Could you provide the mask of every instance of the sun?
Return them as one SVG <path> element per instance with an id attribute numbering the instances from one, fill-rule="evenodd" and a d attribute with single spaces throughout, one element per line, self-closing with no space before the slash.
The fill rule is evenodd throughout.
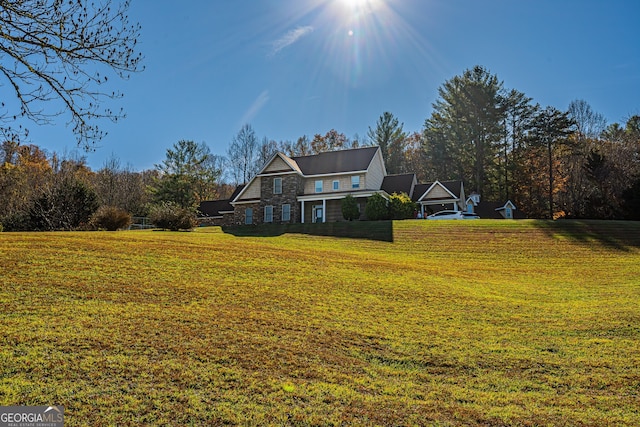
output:
<path id="1" fill-rule="evenodd" d="M 382 0 L 335 0 L 340 4 L 353 12 L 360 12 L 375 9 L 375 6 Z"/>

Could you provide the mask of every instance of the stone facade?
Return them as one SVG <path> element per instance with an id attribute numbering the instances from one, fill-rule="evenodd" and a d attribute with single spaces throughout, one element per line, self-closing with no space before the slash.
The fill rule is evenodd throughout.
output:
<path id="1" fill-rule="evenodd" d="M 264 212 L 266 206 L 273 206 L 273 223 L 293 223 L 300 222 L 300 205 L 297 201 L 297 196 L 303 193 L 303 178 L 296 174 L 283 174 L 263 177 L 261 182 L 260 223 L 264 222 Z M 283 205 L 289 205 L 290 209 L 290 218 L 287 222 L 282 220 L 282 209 Z M 282 179 L 281 194 L 274 194 L 274 181 L 277 178 Z"/>
<path id="2" fill-rule="evenodd" d="M 246 214 L 246 210 L 250 207 L 253 211 L 253 217 L 252 224 L 257 224 L 262 222 L 258 222 L 260 209 L 260 203 L 257 201 L 253 203 L 243 203 L 235 206 L 233 216 L 232 225 L 245 225 Z"/>
<path id="3" fill-rule="evenodd" d="M 272 223 L 296 223 L 301 222 L 300 204 L 297 200 L 297 196 L 303 193 L 304 186 L 304 182 L 302 177 L 297 174 L 290 174 L 262 176 L 260 183 L 260 200 L 255 202 L 238 204 L 235 207 L 233 218 L 233 223 L 237 225 L 244 225 L 246 217 L 246 209 L 249 208 L 253 209 L 253 217 L 252 224 L 261 224 L 265 222 L 265 208 L 272 205 Z M 279 177 L 282 181 L 281 194 L 274 194 L 274 180 Z M 290 211 L 290 218 L 287 222 L 282 220 L 283 205 L 289 205 Z"/>

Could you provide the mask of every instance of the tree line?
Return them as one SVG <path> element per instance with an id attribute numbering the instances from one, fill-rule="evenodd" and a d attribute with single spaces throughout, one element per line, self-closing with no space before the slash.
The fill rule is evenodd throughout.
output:
<path id="1" fill-rule="evenodd" d="M 565 111 L 549 106 L 543 107 L 518 90 L 505 88 L 497 76 L 481 66 L 475 66 L 441 85 L 431 114 L 420 131 L 408 132 L 398 118 L 390 112 L 384 112 L 373 126 L 369 127 L 366 138 L 349 138 L 334 130 L 309 138 L 303 135 L 295 142 L 258 139 L 250 125 L 245 125 L 234 138 L 227 153 L 234 183 L 247 182 L 274 152 L 281 151 L 290 156 L 308 155 L 325 151 L 369 145 L 380 145 L 388 174 L 415 173 L 419 181 L 464 180 L 466 190 L 478 192 L 485 201 L 510 201 L 532 218 L 564 218 L 640 219 L 640 115 L 630 116 L 625 123 L 609 123 L 584 100 L 573 100 Z"/>
<path id="2" fill-rule="evenodd" d="M 584 100 L 573 101 L 566 111 L 541 106 L 519 91 L 505 88 L 499 78 L 478 65 L 445 82 L 421 131 L 406 132 L 403 124 L 391 112 L 384 112 L 368 130 L 366 137 L 349 138 L 334 129 L 312 137 L 302 136 L 294 142 L 259 138 L 248 123 L 230 140 L 225 156 L 213 155 L 206 143 L 182 140 L 166 150 L 165 159 L 151 170 L 135 171 L 113 156 L 98 171 L 92 171 L 82 156 L 62 157 L 56 154 L 49 155 L 37 145 L 20 143 L 15 139 L 6 139 L 0 146 L 0 223 L 5 230 L 63 230 L 95 227 L 92 221 L 99 209 L 112 208 L 133 216 L 148 216 L 154 213 L 181 210 L 192 216 L 201 201 L 228 197 L 237 184 L 247 183 L 278 150 L 290 156 L 303 156 L 329 151 L 371 145 L 380 146 L 388 174 L 416 173 L 419 181 L 462 179 L 468 192 L 477 191 L 484 200 L 502 201 L 511 200 L 532 218 L 561 218 L 640 219 L 640 116 L 632 116 L 624 123 L 609 123 Z"/>
<path id="3" fill-rule="evenodd" d="M 110 207 L 131 215 L 148 215 L 168 207 L 191 210 L 202 200 L 228 196 L 234 185 L 247 182 L 277 150 L 294 157 L 365 145 L 380 145 L 389 174 L 415 172 L 420 181 L 462 179 L 467 189 L 480 193 L 484 200 L 512 200 L 520 210 L 535 218 L 571 218 L 640 219 L 640 115 L 629 116 L 624 123 L 609 123 L 584 100 L 575 100 L 564 110 L 538 104 L 519 90 L 506 88 L 500 78 L 478 65 L 444 82 L 438 90 L 438 97 L 421 130 L 408 132 L 393 114 L 385 111 L 363 137 L 349 138 L 334 129 L 312 137 L 302 136 L 294 142 L 259 139 L 248 123 L 232 138 L 225 156 L 214 156 L 204 142 L 180 141 L 167 151 L 166 159 L 150 171 L 137 172 L 122 166 L 117 158 L 111 159 L 98 171 L 90 171 L 83 157 L 63 158 L 55 154 L 49 156 L 36 145 L 18 143 L 28 135 L 22 119 L 41 125 L 63 114 L 73 126 L 78 145 L 88 149 L 105 135 L 95 122 L 106 119 L 116 121 L 125 116 L 123 111 L 110 108 L 108 101 L 122 97 L 120 93 L 110 89 L 110 81 L 124 79 L 144 69 L 137 42 L 141 31 L 140 24 L 128 22 L 129 0 L 50 2 L 27 0 L 16 2 L 0 2 L 0 85 L 15 102 L 0 102 L 0 223 L 7 229 L 68 229 L 87 226 L 99 207 Z"/>

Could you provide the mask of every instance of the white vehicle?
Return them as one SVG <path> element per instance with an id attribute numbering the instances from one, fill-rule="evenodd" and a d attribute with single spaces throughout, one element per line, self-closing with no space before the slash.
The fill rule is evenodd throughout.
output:
<path id="1" fill-rule="evenodd" d="M 474 213 L 463 212 L 461 211 L 443 210 L 430 215 L 425 218 L 432 220 L 450 220 L 471 219 L 479 219 L 478 215 Z"/>

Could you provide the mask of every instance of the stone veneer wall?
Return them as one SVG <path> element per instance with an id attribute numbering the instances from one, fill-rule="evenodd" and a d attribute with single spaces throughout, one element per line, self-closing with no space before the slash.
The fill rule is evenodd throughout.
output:
<path id="1" fill-rule="evenodd" d="M 300 205 L 297 201 L 297 196 L 302 193 L 304 186 L 302 177 L 296 174 L 284 174 L 286 175 L 267 176 L 261 178 L 261 191 L 260 212 L 258 218 L 258 223 L 264 223 L 264 208 L 269 205 L 273 206 L 273 223 L 282 223 L 282 205 L 289 204 L 290 208 L 291 219 L 286 223 L 297 223 L 301 221 L 300 216 Z M 282 194 L 273 194 L 274 184 L 274 178 L 282 178 Z"/>
<path id="2" fill-rule="evenodd" d="M 245 210 L 248 208 L 253 208 L 253 224 L 260 224 L 264 223 L 264 208 L 269 205 L 273 206 L 273 223 L 282 223 L 282 204 L 290 204 L 290 209 L 291 219 L 286 223 L 297 223 L 301 222 L 300 213 L 300 205 L 297 201 L 297 196 L 303 192 L 303 178 L 296 174 L 283 174 L 285 175 L 263 176 L 260 181 L 261 187 L 261 194 L 260 201 L 256 201 L 251 203 L 245 203 L 236 205 L 233 216 L 233 224 L 238 225 L 245 225 Z M 282 194 L 273 194 L 273 182 L 276 177 L 282 178 Z"/>
<path id="3" fill-rule="evenodd" d="M 259 202 L 254 203 L 246 203 L 240 204 L 235 206 L 233 216 L 232 225 L 245 225 L 245 211 L 248 207 L 253 209 L 253 224 L 258 224 L 259 217 L 257 216 L 260 210 Z"/>

